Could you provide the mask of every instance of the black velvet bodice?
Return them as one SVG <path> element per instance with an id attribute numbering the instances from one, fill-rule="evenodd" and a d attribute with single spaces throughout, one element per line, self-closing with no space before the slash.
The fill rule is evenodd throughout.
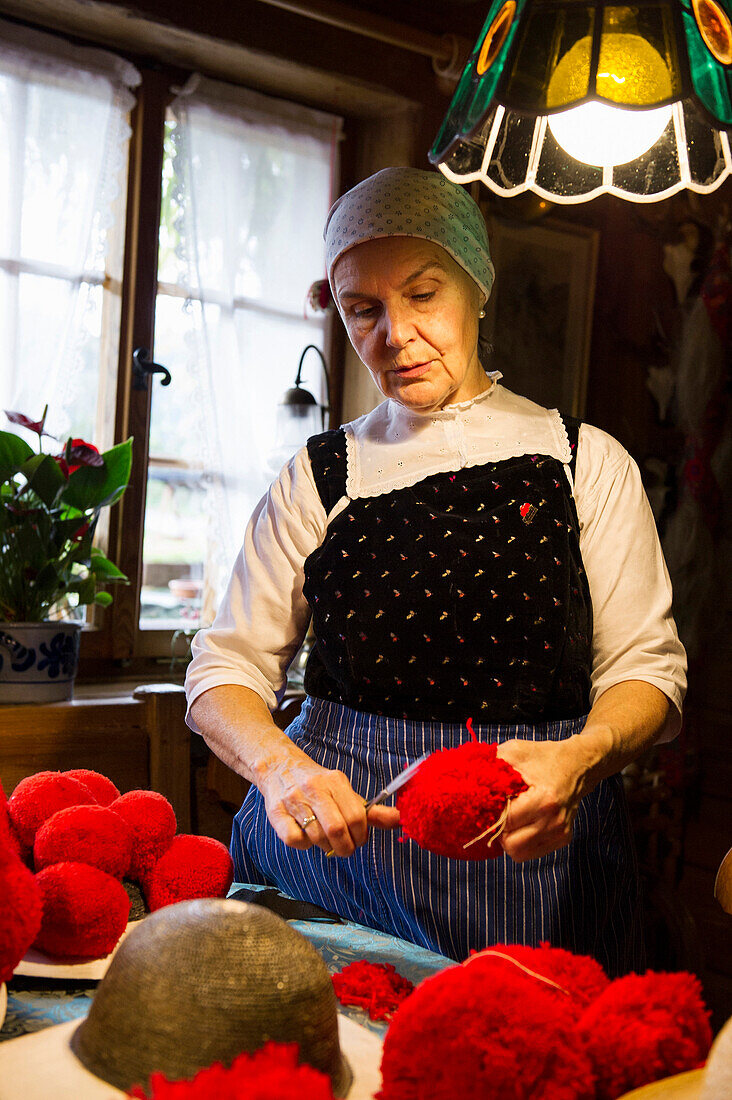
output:
<path id="1" fill-rule="evenodd" d="M 562 464 L 551 456 L 529 455 L 428 477 L 414 485 L 379 496 L 353 500 L 330 522 L 323 544 L 306 559 L 304 593 L 312 609 L 315 643 L 308 660 L 304 686 L 309 694 L 377 714 L 417 720 L 533 722 L 578 716 L 589 709 L 592 621 L 590 594 L 579 546 L 579 528 L 575 505 Z M 340 429 L 313 438 L 307 445 L 316 483 L 327 512 L 345 494 L 345 433 Z M 577 424 L 567 427 L 576 454 Z"/>

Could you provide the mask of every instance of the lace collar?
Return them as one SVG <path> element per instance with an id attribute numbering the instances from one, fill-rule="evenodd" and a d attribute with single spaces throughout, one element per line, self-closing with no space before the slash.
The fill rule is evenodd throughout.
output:
<path id="1" fill-rule="evenodd" d="M 369 413 L 344 426 L 347 446 L 347 495 L 352 499 L 375 496 L 412 485 L 435 473 L 448 472 L 528 454 L 547 454 L 567 465 L 571 457 L 568 437 L 561 417 L 556 409 L 548 410 L 498 384 L 501 372 L 492 372 L 490 388 L 470 401 L 452 405 L 427 416 L 415 414 L 392 400 L 385 401 Z"/>

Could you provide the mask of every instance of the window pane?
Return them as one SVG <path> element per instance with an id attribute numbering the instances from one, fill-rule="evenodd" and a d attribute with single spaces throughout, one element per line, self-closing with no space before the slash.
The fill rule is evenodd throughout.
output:
<path id="1" fill-rule="evenodd" d="M 48 403 L 47 428 L 56 435 L 82 435 L 105 448 L 112 439 L 99 433 L 105 418 L 98 407 L 101 371 L 116 371 L 116 335 L 119 295 L 110 289 L 118 286 L 124 213 L 123 199 L 129 129 L 127 117 L 132 97 L 111 77 L 44 62 L 21 51 L 0 56 L 0 242 L 0 405 L 38 418 Z"/>
<path id="2" fill-rule="evenodd" d="M 321 139 L 305 128 L 297 134 L 290 117 L 287 132 L 269 118 L 235 117 L 206 105 L 187 104 L 173 111 L 167 127 L 160 237 L 159 288 L 156 311 L 155 358 L 172 372 L 172 385 L 153 389 L 141 618 L 142 628 L 184 628 L 209 620 L 241 542 L 248 517 L 275 474 L 272 468 L 277 406 L 284 391 L 293 385 L 300 355 L 306 345 L 324 346 L 324 316 L 305 313 L 308 286 L 325 272 L 322 229 L 330 200 L 334 126 L 324 127 Z M 313 352 L 304 364 L 302 383 L 323 403 L 323 368 Z"/>

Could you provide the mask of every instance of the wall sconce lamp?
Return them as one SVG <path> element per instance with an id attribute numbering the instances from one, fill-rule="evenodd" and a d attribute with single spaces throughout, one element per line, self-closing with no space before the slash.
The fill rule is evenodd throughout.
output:
<path id="1" fill-rule="evenodd" d="M 302 351 L 298 366 L 294 385 L 285 392 L 277 408 L 275 432 L 275 443 L 268 460 L 269 467 L 277 472 L 306 442 L 308 438 L 325 430 L 327 415 L 330 409 L 330 389 L 328 368 L 321 350 L 315 345 L 309 344 Z M 321 406 L 311 392 L 302 386 L 301 378 L 303 365 L 307 353 L 312 351 L 318 356 L 324 373 L 326 393 L 326 404 Z"/>
<path id="2" fill-rule="evenodd" d="M 732 0 L 638 0 L 630 6 L 602 0 L 493 0 L 483 29 L 466 66 L 428 159 L 449 178 L 461 184 L 479 180 L 503 198 L 530 190 L 555 203 L 579 203 L 608 192 L 636 202 L 658 201 L 685 187 L 701 193 L 715 190 L 732 172 L 729 130 L 732 126 Z"/>

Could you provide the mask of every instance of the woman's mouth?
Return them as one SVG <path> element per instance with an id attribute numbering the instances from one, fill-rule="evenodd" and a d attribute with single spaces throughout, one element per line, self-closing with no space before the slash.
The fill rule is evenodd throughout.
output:
<path id="1" fill-rule="evenodd" d="M 400 367 L 398 366 L 393 368 L 394 373 L 403 378 L 415 378 L 419 377 L 428 371 L 431 365 L 431 361 L 414 364 L 410 364 Z"/>

